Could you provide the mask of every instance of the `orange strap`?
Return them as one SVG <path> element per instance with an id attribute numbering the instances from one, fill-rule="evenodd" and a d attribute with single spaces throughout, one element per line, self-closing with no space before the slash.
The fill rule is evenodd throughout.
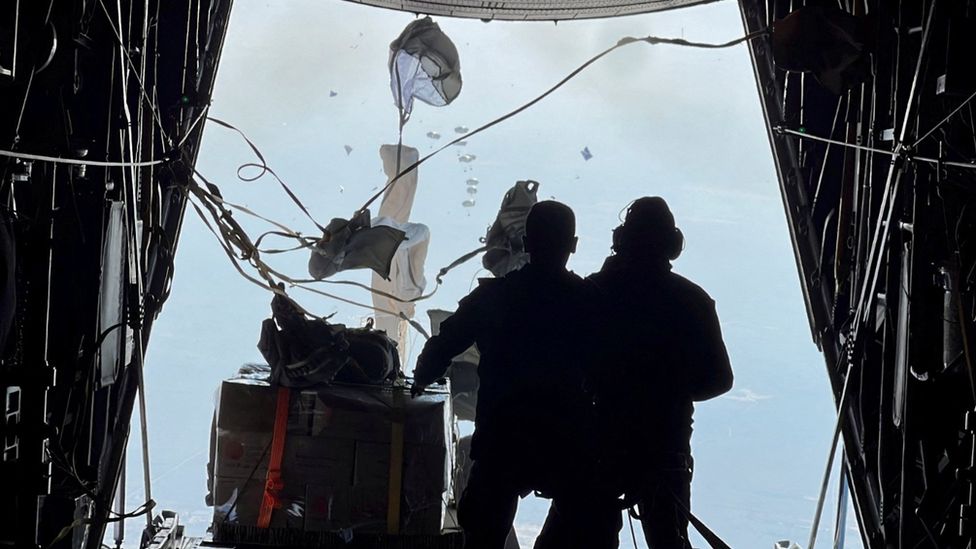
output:
<path id="1" fill-rule="evenodd" d="M 273 434 L 265 487 L 256 525 L 260 528 L 269 528 L 273 509 L 282 507 L 279 494 L 283 486 L 281 474 L 281 463 L 283 457 L 289 407 L 290 390 L 280 386 L 277 393 L 277 398 Z"/>

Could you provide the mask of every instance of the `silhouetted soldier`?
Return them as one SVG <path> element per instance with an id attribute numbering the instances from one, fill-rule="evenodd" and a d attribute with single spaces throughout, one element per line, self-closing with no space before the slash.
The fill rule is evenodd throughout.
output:
<path id="1" fill-rule="evenodd" d="M 459 504 L 459 521 L 465 532 L 465 548 L 502 549 L 516 512 L 518 499 L 535 490 L 559 500 L 563 495 L 579 489 L 578 483 L 586 472 L 583 426 L 590 414 L 590 401 L 584 392 L 580 347 L 587 341 L 583 321 L 590 285 L 565 267 L 576 246 L 574 213 L 565 205 L 547 200 L 532 207 L 526 222 L 525 250 L 530 254 L 530 264 L 501 278 L 486 279 L 469 295 L 460 301 L 457 311 L 441 324 L 439 334 L 428 341 L 418 359 L 415 375 L 414 394 L 443 376 L 452 359 L 476 342 L 481 355 L 479 369 L 480 383 L 471 453 L 474 462 L 466 488 Z M 618 524 L 602 532 L 613 545 L 584 542 L 574 547 L 592 549 L 616 545 Z"/>
<path id="2" fill-rule="evenodd" d="M 707 400 L 730 390 L 733 376 L 712 298 L 703 289 L 671 271 L 671 263 L 683 249 L 683 238 L 665 201 L 659 197 L 643 197 L 630 205 L 624 223 L 613 231 L 613 255 L 607 258 L 601 270 L 590 277 L 607 300 L 603 324 L 604 358 L 599 370 L 594 370 L 594 387 L 608 461 L 616 472 L 629 501 L 636 502 L 650 549 L 690 549 L 687 532 L 693 462 L 690 449 L 694 402 Z"/>

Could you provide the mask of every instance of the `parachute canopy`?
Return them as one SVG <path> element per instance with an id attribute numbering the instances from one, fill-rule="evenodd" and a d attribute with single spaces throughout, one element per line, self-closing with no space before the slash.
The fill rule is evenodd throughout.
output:
<path id="1" fill-rule="evenodd" d="M 528 263 L 528 254 L 524 251 L 523 238 L 525 234 L 526 219 L 531 208 L 537 201 L 538 182 L 530 180 L 517 182 L 505 195 L 494 223 L 489 227 L 484 241 L 487 249 L 482 259 L 483 266 L 497 277 L 502 277 Z"/>
<path id="2" fill-rule="evenodd" d="M 389 65 L 391 76 L 391 86 L 395 102 L 400 110 L 407 116 L 411 113 L 414 98 L 434 106 L 444 106 L 451 103 L 460 93 L 462 83 L 458 53 L 454 44 L 428 16 L 411 22 L 396 40 L 391 43 Z"/>

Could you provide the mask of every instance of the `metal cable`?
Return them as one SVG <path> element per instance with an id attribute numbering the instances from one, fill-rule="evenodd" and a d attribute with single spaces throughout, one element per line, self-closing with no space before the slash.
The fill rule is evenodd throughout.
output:
<path id="1" fill-rule="evenodd" d="M 807 549 L 814 549 L 820 522 L 825 501 L 836 452 L 842 431 L 844 414 L 846 413 L 848 390 L 854 361 L 849 359 L 841 396 L 838 406 L 838 410 L 831 447 L 829 453 L 821 486 L 820 494 L 818 500 Z"/>
<path id="2" fill-rule="evenodd" d="M 976 98 L 976 92 L 974 92 L 955 109 L 927 132 L 915 141 L 911 148 L 914 148 L 918 146 L 920 142 L 936 131 L 975 98 Z"/>

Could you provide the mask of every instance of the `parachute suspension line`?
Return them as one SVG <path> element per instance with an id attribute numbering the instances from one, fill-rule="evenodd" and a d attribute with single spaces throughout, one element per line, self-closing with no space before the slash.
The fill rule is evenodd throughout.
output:
<path id="1" fill-rule="evenodd" d="M 277 254 L 304 249 L 313 248 L 318 239 L 303 235 L 284 224 L 264 216 L 244 206 L 225 200 L 216 186 L 194 168 L 194 175 L 202 181 L 204 185 L 193 185 L 192 194 L 206 203 L 211 203 L 229 218 L 231 214 L 225 206 L 266 222 L 282 230 L 263 232 L 252 244 L 242 228 L 235 222 L 231 231 L 236 237 L 229 242 L 231 248 L 235 248 L 259 270 L 263 269 L 296 288 L 313 283 L 322 283 L 354 286 L 401 303 L 414 303 L 431 298 L 443 282 L 443 277 L 450 271 L 488 249 L 485 245 L 465 254 L 438 271 L 435 288 L 429 293 L 410 299 L 405 299 L 354 281 L 307 279 L 296 279 L 277 272 L 258 258 L 261 253 Z M 245 163 L 238 167 L 238 178 L 244 181 L 253 181 L 268 173 L 275 177 L 291 198 L 313 222 L 311 215 L 297 197 L 277 175 L 269 165 L 260 150 L 242 130 L 222 120 L 207 117 L 207 119 L 238 133 L 258 158 L 259 163 Z M 295 247 L 283 249 L 261 249 L 260 244 L 267 236 L 278 236 L 292 239 L 298 242 Z M 403 315 L 304 287 L 303 289 L 358 306 L 399 317 Z M 398 174 L 402 145 L 402 129 L 408 119 L 409 115 L 401 115 L 400 136 L 397 153 Z M 245 176 L 240 173 L 250 167 L 260 168 L 261 172 L 255 176 Z M 410 322 L 424 337 L 429 337 L 419 324 Z M 272 279 L 265 279 L 273 285 L 278 283 Z M 211 232 L 220 238 L 216 231 L 211 228 Z M 214 221 L 221 225 L 216 216 Z M 316 223 L 323 232 L 326 230 Z"/>
<path id="2" fill-rule="evenodd" d="M 394 56 L 394 60 L 397 89 L 398 127 L 398 136 L 395 167 L 394 173 L 399 176 L 401 167 L 403 134 L 404 127 L 409 119 L 409 114 L 403 104 L 402 85 L 400 69 L 400 65 L 398 61 L 398 57 Z"/>
<path id="3" fill-rule="evenodd" d="M 847 370 L 841 395 L 837 408 L 837 416 L 831 445 L 825 469 L 809 540 L 806 549 L 814 549 L 815 544 L 826 497 L 836 452 L 839 443 L 843 425 L 844 416 L 846 412 L 849 385 L 854 363 L 849 356 Z"/>
<path id="4" fill-rule="evenodd" d="M 649 36 L 637 38 L 629 36 L 622 38 L 614 45 L 592 57 L 585 62 L 543 93 L 519 107 L 469 132 L 458 137 L 426 155 L 399 172 L 382 188 L 370 198 L 366 202 L 356 213 L 362 212 L 367 209 L 371 204 L 404 176 L 418 167 L 429 159 L 450 147 L 517 115 L 533 106 L 560 88 L 594 63 L 610 53 L 622 47 L 635 43 L 642 42 L 651 45 L 661 44 L 695 48 L 716 49 L 728 48 L 771 33 L 769 27 L 724 43 L 715 44 L 709 43 L 693 42 L 682 39 Z"/>
<path id="5" fill-rule="evenodd" d="M 296 204 L 303 213 L 318 229 L 324 233 L 326 232 L 325 228 L 316 221 L 306 207 L 291 189 L 277 174 L 267 163 L 263 155 L 258 148 L 247 136 L 244 132 L 233 125 L 222 120 L 213 117 L 207 116 L 207 120 L 238 133 L 244 140 L 258 159 L 257 163 L 252 162 L 243 164 L 238 167 L 237 176 L 241 181 L 248 182 L 253 182 L 261 178 L 266 174 L 270 174 L 279 184 L 292 201 Z M 242 172 L 250 168 L 256 168 L 260 170 L 256 175 L 250 176 L 243 175 Z"/>
<path id="6" fill-rule="evenodd" d="M 234 238 L 224 238 L 211 227 L 211 231 L 224 245 L 225 252 L 229 248 L 238 250 L 242 259 L 247 259 L 259 270 L 263 269 L 292 286 L 299 286 L 315 283 L 322 283 L 354 286 L 401 303 L 414 303 L 431 298 L 442 284 L 443 275 L 487 249 L 483 247 L 467 253 L 440 270 L 437 279 L 437 286 L 429 293 L 410 299 L 404 299 L 358 282 L 342 280 L 296 279 L 277 272 L 258 258 L 262 254 L 279 254 L 313 247 L 317 239 L 312 237 L 304 236 L 285 225 L 256 213 L 246 207 L 226 201 L 220 196 L 218 188 L 198 171 L 194 170 L 196 177 L 200 179 L 210 191 L 196 184 L 190 192 L 199 200 L 213 208 L 220 209 L 224 214 L 213 218 L 220 225 L 219 219 L 230 218 L 231 213 L 222 207 L 226 206 L 279 227 L 282 231 L 265 231 L 252 243 L 239 225 L 235 221 L 228 231 Z M 299 245 L 286 249 L 260 249 L 260 243 L 266 236 L 281 236 L 297 240 Z M 393 312 L 337 297 L 331 294 L 323 293 L 322 295 L 355 305 L 372 309 L 396 316 L 401 316 Z M 270 284 L 277 284 L 274 279 L 265 279 Z M 264 288 L 264 284 L 259 285 Z"/>
<path id="7" fill-rule="evenodd" d="M 279 272 L 260 259 L 260 253 L 241 226 L 234 220 L 231 214 L 222 203 L 212 199 L 213 195 L 204 191 L 195 181 L 184 190 L 191 199 L 190 203 L 207 228 L 219 241 L 224 251 L 237 271 L 247 280 L 261 288 L 272 292 L 283 297 L 296 306 L 299 311 L 312 318 L 323 318 L 309 312 L 286 293 L 282 284 L 286 283 L 291 286 L 335 300 L 397 317 L 407 321 L 410 325 L 426 338 L 430 337 L 422 325 L 402 314 L 349 299 L 305 285 L 310 280 L 297 280 Z M 238 261 L 245 261 L 258 271 L 259 279 L 245 272 Z M 217 229 L 216 229 L 196 201 L 206 208 Z M 357 283 L 345 281 L 330 281 L 328 282 L 356 285 L 370 289 Z M 209 188 L 217 189 L 197 172 L 196 175 L 202 179 Z M 432 293 L 412 301 L 430 297 Z M 241 256 L 235 255 L 235 249 Z"/>

